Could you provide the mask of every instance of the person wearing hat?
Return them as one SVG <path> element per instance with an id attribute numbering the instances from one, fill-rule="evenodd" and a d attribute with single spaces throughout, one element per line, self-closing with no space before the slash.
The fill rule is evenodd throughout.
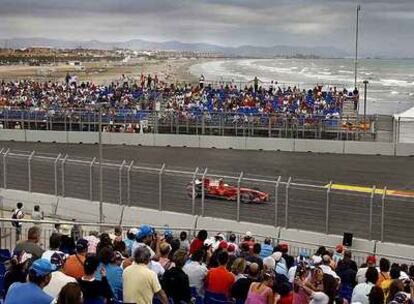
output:
<path id="1" fill-rule="evenodd" d="M 13 251 L 15 253 L 19 253 L 23 251 L 27 253 L 32 255 L 32 260 L 35 260 L 40 258 L 44 252 L 44 250 L 39 246 L 41 231 L 39 227 L 35 226 L 32 226 L 28 231 L 28 236 L 27 240 L 19 242 L 15 247 Z"/>
<path id="2" fill-rule="evenodd" d="M 13 283 L 18 282 L 24 283 L 26 280 L 28 269 L 27 270 L 32 255 L 23 251 L 18 254 L 14 255 L 10 260 L 10 267 L 5 274 L 4 279 L 4 287 L 3 285 L 4 294 L 6 294 L 9 288 Z"/>
<path id="3" fill-rule="evenodd" d="M 76 247 L 74 239 L 71 235 L 72 226 L 70 225 L 64 224 L 60 226 L 61 242 L 61 244 L 59 250 L 67 254 L 71 255 L 75 253 L 75 247 Z"/>
<path id="4" fill-rule="evenodd" d="M 34 261 L 29 269 L 28 278 L 28 283 L 23 283 L 17 282 L 11 285 L 8 291 L 5 299 L 4 304 L 18 304 L 22 303 L 39 304 L 49 304 L 53 301 L 53 297 L 52 297 L 43 291 L 43 288 L 47 286 L 51 279 L 51 273 L 55 271 L 56 269 L 55 265 L 51 264 L 48 260 L 44 259 L 38 259 Z"/>
<path id="5" fill-rule="evenodd" d="M 63 267 L 63 272 L 67 275 L 77 279 L 78 279 L 85 275 L 84 270 L 84 264 L 86 257 L 88 249 L 88 242 L 84 239 L 80 239 L 77 241 L 76 248 L 76 253 L 68 257 Z"/>
<path id="6" fill-rule="evenodd" d="M 153 240 L 154 230 L 153 228 L 147 225 L 141 225 L 141 226 L 138 230 L 135 241 L 134 242 L 132 248 L 132 256 L 134 256 L 134 253 L 138 247 L 146 247 L 149 251 L 151 255 L 151 260 L 155 255 L 155 253 L 150 246 Z"/>
<path id="7" fill-rule="evenodd" d="M 57 271 L 53 272 L 51 278 L 50 283 L 44 288 L 44 292 L 45 292 L 53 298 L 57 298 L 62 288 L 68 283 L 72 283 L 72 282 L 76 283 L 76 279 L 65 274 L 61 271 L 65 262 L 66 257 L 64 253 L 59 252 L 55 252 L 50 258 L 51 264 L 55 266 Z"/>
<path id="8" fill-rule="evenodd" d="M 376 267 L 376 257 L 372 255 L 373 256 L 368 256 L 367 258 L 365 267 L 362 267 L 358 269 L 356 276 L 356 280 L 357 284 L 366 282 L 366 277 L 365 275 L 369 267 Z"/>
<path id="9" fill-rule="evenodd" d="M 138 229 L 134 228 L 130 228 L 127 232 L 126 239 L 125 237 L 124 241 L 128 254 L 128 256 L 131 256 L 132 254 L 132 249 L 134 242 L 136 238 L 136 234 L 138 233 Z"/>

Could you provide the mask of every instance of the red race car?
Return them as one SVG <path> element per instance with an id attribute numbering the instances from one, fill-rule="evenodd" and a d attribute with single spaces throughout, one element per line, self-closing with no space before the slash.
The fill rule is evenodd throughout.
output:
<path id="1" fill-rule="evenodd" d="M 204 179 L 204 185 L 205 197 L 208 198 L 223 199 L 231 201 L 237 201 L 237 186 L 228 185 L 224 183 L 222 179 L 217 180 L 209 179 Z M 242 187 L 240 187 L 240 202 L 245 203 L 264 203 L 269 201 L 269 193 L 254 189 Z M 202 189 L 203 183 L 201 179 L 196 179 L 194 186 L 195 193 L 195 197 L 202 197 Z M 193 181 L 186 186 L 187 193 L 189 197 L 193 197 Z"/>

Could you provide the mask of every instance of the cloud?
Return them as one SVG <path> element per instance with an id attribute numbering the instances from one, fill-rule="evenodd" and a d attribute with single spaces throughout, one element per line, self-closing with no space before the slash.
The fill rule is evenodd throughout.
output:
<path id="1" fill-rule="evenodd" d="M 353 50 L 356 0 L 221 0 L 122 0 L 118 1 L 108 0 L 0 0 L 0 37 L 40 37 L 66 39 L 117 41 L 139 38 L 157 41 L 176 40 L 187 42 L 204 42 L 232 46 L 249 44 L 266 46 L 279 44 L 309 46 L 334 46 L 348 50 Z M 361 0 L 361 48 L 365 51 L 376 51 L 379 45 L 396 53 L 404 53 L 414 48 L 414 0 Z M 401 29 L 412 29 L 402 33 Z"/>

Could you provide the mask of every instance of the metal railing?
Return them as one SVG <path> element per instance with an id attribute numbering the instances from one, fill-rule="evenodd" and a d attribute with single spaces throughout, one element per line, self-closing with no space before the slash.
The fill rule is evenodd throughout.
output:
<path id="1" fill-rule="evenodd" d="M 270 113 L 266 114 L 248 113 L 203 112 L 198 113 L 171 111 L 137 111 L 127 110 L 114 113 L 102 113 L 103 132 L 179 134 L 229 136 L 242 136 L 284 138 L 324 139 L 337 140 L 359 140 L 372 141 L 376 139 L 377 128 L 376 124 L 378 117 L 374 115 L 368 117 L 366 121 L 359 117 L 344 116 L 328 118 L 324 116 L 314 115 L 292 115 L 281 113 Z M 2 110 L 0 114 L 0 124 L 3 129 L 47 130 L 60 131 L 99 131 L 99 113 L 91 111 L 64 111 L 60 112 L 40 111 Z M 388 129 L 389 136 L 388 141 L 392 140 L 393 129 Z"/>
<path id="2" fill-rule="evenodd" d="M 31 152 L 12 151 L 8 149 L 0 149 L 0 175 L 1 187 L 6 188 L 50 194 L 59 197 L 70 197 L 99 202 L 101 188 L 104 202 L 113 203 L 123 206 L 136 206 L 203 216 L 216 217 L 246 222 L 253 222 L 281 227 L 292 228 L 341 235 L 345 232 L 352 232 L 354 236 L 366 239 L 399 243 L 414 244 L 414 239 L 403 231 L 414 231 L 414 222 L 411 217 L 414 212 L 414 196 L 412 192 L 406 191 L 395 192 L 391 189 L 362 188 L 338 187 L 334 181 L 327 182 L 303 181 L 290 177 L 286 178 L 281 176 L 269 177 L 254 176 L 245 172 L 232 174 L 215 171 L 210 168 L 198 168 L 191 170 L 170 167 L 162 164 L 158 167 L 143 165 L 127 161 L 117 162 L 104 160 L 102 164 L 102 179 L 99 179 L 99 162 L 94 158 L 89 159 L 73 158 L 66 155 L 54 155 Z M 224 179 L 226 183 L 237 188 L 237 197 L 224 200 L 211 198 L 204 186 L 204 182 L 207 178 L 211 180 Z M 249 203 L 240 198 L 240 188 L 258 189 L 269 194 L 269 201 L 259 204 Z M 196 193 L 195 179 L 202 181 L 201 193 Z"/>

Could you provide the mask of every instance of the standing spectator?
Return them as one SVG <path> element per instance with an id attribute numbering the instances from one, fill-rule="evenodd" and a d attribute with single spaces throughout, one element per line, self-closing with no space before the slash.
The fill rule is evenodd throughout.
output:
<path id="1" fill-rule="evenodd" d="M 205 78 L 203 74 L 202 73 L 199 79 L 199 85 L 200 89 L 203 89 L 205 80 Z"/>
<path id="2" fill-rule="evenodd" d="M 78 279 L 78 283 L 82 291 L 85 303 L 89 302 L 98 303 L 112 303 L 113 295 L 111 288 L 107 280 L 106 275 L 106 271 L 104 267 L 102 267 L 99 269 L 101 276 L 101 281 L 96 280 L 96 273 L 98 269 L 99 262 L 96 256 L 89 256 L 85 259 L 84 266 L 84 276 Z"/>
<path id="3" fill-rule="evenodd" d="M 385 298 L 383 290 L 379 287 L 378 286 L 374 286 L 368 296 L 369 300 L 369 304 L 384 304 L 385 302 Z"/>
<path id="4" fill-rule="evenodd" d="M 28 265 L 32 254 L 28 254 L 24 251 L 17 255 L 13 256 L 10 262 L 10 268 L 6 272 L 4 278 L 4 294 L 7 294 L 8 289 L 13 283 L 18 282 L 22 283 L 26 282 L 27 272 Z"/>
<path id="5" fill-rule="evenodd" d="M 153 228 L 147 225 L 140 225 L 142 226 L 138 229 L 138 233 L 136 235 L 136 239 L 133 244 L 132 249 L 132 256 L 135 256 L 135 250 L 140 247 L 144 247 L 148 249 L 151 255 L 151 259 L 155 256 L 155 252 L 152 250 L 151 245 L 153 240 L 154 230 Z"/>
<path id="6" fill-rule="evenodd" d="M 369 301 L 368 296 L 375 285 L 378 279 L 378 272 L 375 267 L 369 267 L 366 271 L 365 276 L 367 281 L 363 283 L 359 283 L 354 289 L 352 297 L 352 302 L 359 302 L 362 304 L 369 304 Z"/>
<path id="7" fill-rule="evenodd" d="M 114 296 L 117 301 L 122 301 L 122 275 L 123 271 L 120 266 L 116 265 L 115 254 L 111 247 L 106 247 L 101 250 L 100 255 L 100 264 L 98 268 L 105 268 L 107 281 L 111 287 Z M 96 280 L 103 280 L 99 271 L 96 275 Z"/>
<path id="8" fill-rule="evenodd" d="M 377 286 L 382 288 L 384 291 L 388 289 L 390 284 L 391 284 L 390 269 L 390 262 L 389 260 L 385 258 L 381 258 L 379 264 L 379 270 L 380 268 L 379 276 L 378 280 L 376 284 Z"/>
<path id="9" fill-rule="evenodd" d="M 254 282 L 258 282 L 259 280 L 259 266 L 255 263 L 253 263 L 246 267 L 247 274 L 248 275 L 243 277 L 239 277 L 232 286 L 231 289 L 231 296 L 237 300 L 238 301 L 244 302 L 246 300 L 250 287 L 250 285 Z"/>
<path id="10" fill-rule="evenodd" d="M 273 248 L 271 244 L 271 238 L 266 238 L 261 246 L 260 257 L 263 259 L 270 256 L 273 252 Z"/>
<path id="11" fill-rule="evenodd" d="M 361 283 L 365 282 L 366 278 L 365 274 L 366 274 L 368 268 L 372 267 L 376 267 L 376 257 L 374 256 L 368 256 L 366 262 L 366 266 L 364 267 L 359 268 L 356 275 L 356 280 L 358 284 Z"/>
<path id="12" fill-rule="evenodd" d="M 243 258 L 238 258 L 236 259 L 235 259 L 231 266 L 231 271 L 235 277 L 235 281 L 240 280 L 238 279 L 244 278 L 246 277 L 245 273 L 246 267 L 247 264 L 245 259 Z"/>
<path id="13" fill-rule="evenodd" d="M 136 238 L 136 235 L 138 231 L 138 229 L 134 228 L 132 228 L 127 231 L 126 239 L 125 237 L 124 242 L 125 243 L 128 255 L 128 256 L 132 256 L 132 247 L 134 242 Z"/>
<path id="14" fill-rule="evenodd" d="M 341 261 L 343 259 L 344 247 L 342 244 L 338 244 L 335 248 L 335 252 L 333 256 L 333 260 L 336 264 L 337 265 L 339 261 Z"/>
<path id="15" fill-rule="evenodd" d="M 350 303 L 352 296 L 353 290 L 356 284 L 356 275 L 357 271 L 355 262 L 352 261 L 348 253 L 350 253 L 349 251 L 345 251 L 344 258 L 338 262 L 336 272 L 340 278 L 341 282 L 339 291 L 339 295 L 343 298 L 347 299 Z"/>
<path id="16" fill-rule="evenodd" d="M 253 246 L 253 250 L 252 254 L 247 257 L 246 256 L 246 261 L 247 261 L 251 263 L 257 263 L 259 266 L 261 271 L 263 268 L 263 261 L 261 257 L 260 256 L 261 248 L 261 244 L 259 243 L 255 243 Z"/>
<path id="17" fill-rule="evenodd" d="M 322 290 L 315 289 L 310 287 L 305 284 L 300 280 L 294 281 L 309 294 L 310 298 L 310 304 L 334 304 L 335 302 L 337 286 L 337 280 L 332 276 L 328 274 L 323 274 L 322 285 L 321 283 Z"/>
<path id="18" fill-rule="evenodd" d="M 184 265 L 183 270 L 189 277 L 189 283 L 191 288 L 195 288 L 196 291 L 199 296 L 204 296 L 204 281 L 207 274 L 208 270 L 206 266 L 203 262 L 204 257 L 206 253 L 204 249 L 200 249 L 192 254 L 190 261 Z"/>
<path id="19" fill-rule="evenodd" d="M 43 220 L 44 218 L 44 216 L 43 211 L 40 211 L 40 206 L 35 204 L 34 209 L 31 215 L 32 220 Z"/>
<path id="20" fill-rule="evenodd" d="M 187 233 L 184 231 L 183 230 L 180 234 L 179 238 L 180 242 L 180 249 L 187 251 L 188 251 L 190 246 L 189 242 L 187 238 Z"/>
<path id="21" fill-rule="evenodd" d="M 6 296 L 4 304 L 21 304 L 25 303 L 36 304 L 49 304 L 52 302 L 53 298 L 44 292 L 43 288 L 49 284 L 51 278 L 51 274 L 55 269 L 54 265 L 53 265 L 48 261 L 44 259 L 38 259 L 34 261 L 29 270 L 28 279 L 28 283 L 23 283 L 17 282 L 11 285 Z"/>
<path id="22" fill-rule="evenodd" d="M 162 290 L 156 274 L 147 267 L 150 261 L 151 254 L 148 248 L 141 246 L 134 251 L 134 263 L 130 266 L 126 268 L 123 274 L 123 299 L 125 303 L 133 303 L 152 304 L 154 295 L 157 295 L 163 304 L 167 304 L 168 300 L 164 291 Z"/>
<path id="23" fill-rule="evenodd" d="M 230 272 L 226 268 L 229 257 L 227 251 L 221 251 L 218 257 L 219 266 L 208 271 L 206 279 L 206 290 L 212 293 L 221 294 L 225 295 L 227 298 L 230 294 L 230 290 L 235 280 L 234 275 Z"/>
<path id="24" fill-rule="evenodd" d="M 42 258 L 46 259 L 50 261 L 53 254 L 56 253 L 63 253 L 59 250 L 61 243 L 61 235 L 57 233 L 52 233 L 49 239 L 49 250 L 47 250 L 42 254 Z"/>
<path id="25" fill-rule="evenodd" d="M 79 239 L 76 246 L 76 251 L 73 255 L 69 256 L 65 263 L 63 268 L 63 272 L 67 275 L 76 278 L 74 279 L 79 279 L 83 276 L 85 275 L 84 269 L 84 265 L 88 248 L 88 242 L 83 239 Z"/>
<path id="26" fill-rule="evenodd" d="M 98 243 L 99 245 L 100 240 L 98 237 L 99 233 L 96 231 L 90 231 L 88 236 L 87 236 L 83 239 L 87 240 L 88 244 L 88 254 L 96 254 L 96 250 Z"/>
<path id="27" fill-rule="evenodd" d="M 268 271 L 263 274 L 263 277 L 260 282 L 255 282 L 251 283 L 245 304 L 273 304 L 275 301 L 273 292 L 272 287 L 274 283 L 274 275 L 273 271 Z"/>
<path id="28" fill-rule="evenodd" d="M 83 304 L 83 297 L 81 289 L 78 283 L 67 283 L 62 289 L 56 301 L 56 304 Z"/>
<path id="29" fill-rule="evenodd" d="M 200 230 L 198 233 L 196 238 L 191 242 L 190 249 L 190 254 L 193 254 L 204 246 L 204 241 L 207 239 L 208 235 L 207 231 L 205 230 Z"/>
<path id="30" fill-rule="evenodd" d="M 159 262 L 161 265 L 166 271 L 175 266 L 173 261 L 172 261 L 168 258 L 171 250 L 171 245 L 165 242 L 160 244 L 160 255 Z"/>
<path id="31" fill-rule="evenodd" d="M 57 252 L 50 257 L 50 262 L 55 266 L 57 271 L 53 272 L 51 278 L 50 283 L 44 288 L 44 292 L 45 292 L 53 298 L 57 298 L 62 288 L 68 283 L 76 283 L 76 279 L 65 274 L 61 271 L 65 262 L 65 254 Z"/>
<path id="32" fill-rule="evenodd" d="M 24 219 L 23 204 L 24 203 L 18 202 L 16 206 L 16 209 L 14 209 L 11 218 L 14 219 Z M 22 229 L 22 223 L 18 221 L 13 221 L 12 224 L 13 227 L 15 227 L 16 235 L 16 239 L 17 241 L 20 240 Z"/>
<path id="33" fill-rule="evenodd" d="M 71 255 L 75 253 L 75 242 L 72 236 L 71 235 L 71 231 L 72 227 L 70 225 L 64 224 L 60 226 L 61 240 L 61 245 L 59 249 L 66 254 Z"/>
<path id="34" fill-rule="evenodd" d="M 189 303 L 191 298 L 191 294 L 189 282 L 189 277 L 182 269 L 184 265 L 187 255 L 186 251 L 182 250 L 179 250 L 174 253 L 173 257 L 173 261 L 175 266 L 166 271 L 163 276 L 163 287 L 168 297 L 173 299 L 174 303 Z"/>
<path id="35" fill-rule="evenodd" d="M 32 255 L 32 260 L 34 260 L 39 259 L 42 255 L 44 251 L 39 245 L 40 238 L 41 232 L 40 228 L 36 226 L 32 226 L 28 231 L 28 239 L 25 241 L 19 242 L 16 246 L 13 251 L 15 253 L 19 253 L 23 251 L 27 253 Z"/>
<path id="36" fill-rule="evenodd" d="M 239 247 L 236 241 L 237 239 L 236 235 L 233 232 L 231 235 L 230 233 L 228 244 L 230 245 L 228 246 L 233 245 L 235 249 L 234 251 L 236 256 L 240 255 L 239 254 Z"/>
<path id="37" fill-rule="evenodd" d="M 105 248 L 109 247 L 113 249 L 113 244 L 111 239 L 108 233 L 102 233 L 100 236 L 100 240 L 96 248 L 96 255 L 99 257 L 102 249 Z"/>
<path id="38" fill-rule="evenodd" d="M 248 250 L 248 253 L 251 254 L 253 253 L 254 240 L 250 231 L 247 231 L 240 246 L 241 251 L 243 246 L 245 249 L 247 246 Z"/>

